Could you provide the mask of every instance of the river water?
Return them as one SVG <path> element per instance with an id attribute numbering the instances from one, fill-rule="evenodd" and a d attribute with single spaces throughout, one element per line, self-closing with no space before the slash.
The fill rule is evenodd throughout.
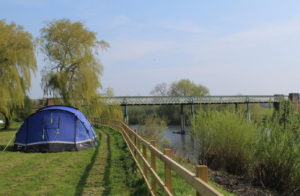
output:
<path id="1" fill-rule="evenodd" d="M 190 153 L 189 149 L 191 140 L 190 139 L 190 134 L 189 130 L 190 130 L 188 126 L 185 127 L 185 132 L 186 130 L 185 135 L 173 133 L 176 132 L 180 132 L 181 128 L 181 126 L 179 125 L 169 125 L 167 130 L 166 133 L 165 137 L 169 139 L 172 147 L 177 146 L 176 150 L 177 150 L 178 153 L 189 154 L 191 154 Z M 130 125 L 133 129 L 137 129 L 137 126 L 135 125 Z"/>

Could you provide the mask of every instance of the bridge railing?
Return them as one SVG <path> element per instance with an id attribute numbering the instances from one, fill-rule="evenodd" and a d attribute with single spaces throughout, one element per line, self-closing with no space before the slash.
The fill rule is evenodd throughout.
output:
<path id="1" fill-rule="evenodd" d="M 101 97 L 100 100 L 109 105 L 114 104 L 120 104 L 121 106 L 132 105 L 177 105 L 181 104 L 185 105 L 198 104 L 231 104 L 254 103 L 274 103 L 279 102 L 282 98 L 286 100 L 288 99 L 288 95 L 238 95 L 234 96 L 130 96 L 122 97 L 118 96 L 114 97 Z M 34 106 L 47 106 L 55 104 L 59 104 L 59 105 L 63 104 L 62 98 L 48 98 L 46 99 L 33 99 L 32 102 Z"/>
<path id="2" fill-rule="evenodd" d="M 208 170 L 206 166 L 196 166 L 197 175 L 191 172 L 176 162 L 171 158 L 171 150 L 166 148 L 164 153 L 163 153 L 155 147 L 155 140 L 151 140 L 151 144 L 147 141 L 145 135 L 142 135 L 134 130 L 127 124 L 122 121 L 116 120 L 95 118 L 91 120 L 93 124 L 102 126 L 109 127 L 115 130 L 120 130 L 120 131 L 137 166 L 146 183 L 146 184 L 152 196 L 157 194 L 156 184 L 158 184 L 164 194 L 169 196 L 172 195 L 172 188 L 171 169 L 176 173 L 190 185 L 194 188 L 197 196 L 219 196 L 223 195 L 209 185 L 208 184 Z M 160 159 L 165 165 L 165 184 L 156 172 L 156 158 Z M 147 158 L 147 149 L 150 150 L 151 157 L 150 158 L 151 162 L 149 165 Z M 148 179 L 148 171 L 151 175 L 151 187 Z"/>
<path id="3" fill-rule="evenodd" d="M 288 99 L 288 96 L 284 95 L 280 96 L 268 95 L 238 95 L 234 96 L 136 96 L 118 97 L 118 96 L 111 98 L 101 98 L 106 100 L 108 104 L 116 103 L 122 105 L 176 105 L 181 104 L 185 105 L 194 104 L 231 104 L 238 103 L 236 104 L 249 103 L 270 103 L 279 102 L 281 98 Z"/>

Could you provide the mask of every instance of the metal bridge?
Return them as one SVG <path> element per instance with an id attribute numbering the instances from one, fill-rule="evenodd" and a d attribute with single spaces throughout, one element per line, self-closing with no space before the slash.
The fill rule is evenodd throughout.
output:
<path id="1" fill-rule="evenodd" d="M 129 124 L 129 116 L 127 110 L 127 106 L 150 105 L 181 105 L 181 133 L 184 134 L 185 119 L 185 115 L 183 111 L 183 105 L 191 105 L 191 115 L 194 116 L 194 111 L 193 106 L 196 104 L 235 104 L 237 110 L 239 104 L 247 104 L 246 118 L 250 121 L 250 114 L 249 103 L 272 103 L 276 109 L 278 107 L 281 99 L 290 99 L 293 101 L 299 101 L 299 93 L 291 93 L 288 95 L 277 94 L 275 95 L 247 95 L 225 96 L 126 96 L 106 97 L 102 97 L 101 100 L 109 105 L 118 104 L 124 107 L 124 121 Z M 35 105 L 41 105 L 45 106 L 54 104 L 54 99 L 48 98 L 47 100 L 43 99 L 39 100 L 32 100 Z M 61 102 L 60 99 L 55 99 L 57 104 Z"/>
<path id="2" fill-rule="evenodd" d="M 185 124 L 185 115 L 183 111 L 183 105 L 191 105 L 191 114 L 193 117 L 194 111 L 193 106 L 196 104 L 235 104 L 237 111 L 237 104 L 247 104 L 247 108 L 246 117 L 249 122 L 250 120 L 250 112 L 249 103 L 273 103 L 274 106 L 278 105 L 281 99 L 289 99 L 289 95 L 270 95 L 254 96 L 256 95 L 249 96 L 245 95 L 241 96 L 237 95 L 238 96 L 127 96 L 123 97 L 118 96 L 113 98 L 102 98 L 105 103 L 112 104 L 118 104 L 124 107 L 124 118 L 123 120 L 127 123 L 129 123 L 129 116 L 127 110 L 127 106 L 150 105 L 181 105 L 181 134 L 184 134 Z"/>
<path id="3" fill-rule="evenodd" d="M 205 104 L 231 104 L 254 103 L 278 103 L 280 100 L 282 98 L 287 100 L 289 96 L 287 95 L 239 95 L 235 96 L 123 96 L 109 97 L 111 98 L 105 97 L 101 97 L 102 101 L 110 105 L 113 104 L 120 104 L 121 106 L 148 105 L 182 105 Z M 62 103 L 61 98 L 46 98 L 48 99 L 33 99 L 32 101 L 35 106 L 45 106 L 54 104 L 53 99 L 55 99 L 58 104 Z"/>
<path id="4" fill-rule="evenodd" d="M 109 104 L 119 104 L 122 106 L 146 105 L 182 105 L 205 104 L 232 104 L 253 103 L 278 103 L 281 98 L 288 99 L 288 95 L 269 95 L 257 96 L 253 95 L 249 96 L 245 95 L 241 96 L 236 96 L 117 96 L 113 98 L 101 98 Z"/>

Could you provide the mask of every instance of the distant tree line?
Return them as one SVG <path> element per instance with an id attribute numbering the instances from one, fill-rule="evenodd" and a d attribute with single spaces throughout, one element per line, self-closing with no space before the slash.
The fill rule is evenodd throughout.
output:
<path id="1" fill-rule="evenodd" d="M 148 116 L 154 113 L 158 115 L 159 117 L 168 119 L 168 124 L 175 125 L 179 125 L 180 123 L 181 105 L 161 105 L 159 106 L 128 106 L 128 110 L 129 120 L 130 124 L 140 124 L 140 122 Z M 180 79 L 182 80 L 172 82 L 168 87 L 168 83 L 162 83 L 155 85 L 153 89 L 150 91 L 150 95 L 157 96 L 209 96 L 209 89 L 201 84 L 196 84 L 188 79 Z M 235 111 L 236 109 L 234 104 L 207 104 L 203 105 L 194 105 L 194 113 L 201 109 L 214 109 L 219 111 L 224 110 Z M 250 104 L 250 112 L 252 121 L 258 121 L 260 114 L 266 113 L 268 110 L 268 104 Z M 189 124 L 189 122 L 191 111 L 191 105 L 184 105 L 184 112 L 186 119 L 186 123 Z M 246 116 L 247 106 L 246 104 L 239 104 L 237 109 L 241 112 Z"/>
<path id="2" fill-rule="evenodd" d="M 156 96 L 204 96 L 209 95 L 209 89 L 206 87 L 200 84 L 197 85 L 193 82 L 188 79 L 180 79 L 182 80 L 172 82 L 169 87 L 168 87 L 167 83 L 161 83 L 156 85 L 150 92 L 151 95 Z"/>

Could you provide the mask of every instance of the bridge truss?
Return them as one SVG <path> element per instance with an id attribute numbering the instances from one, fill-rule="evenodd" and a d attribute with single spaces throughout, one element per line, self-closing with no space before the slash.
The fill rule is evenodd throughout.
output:
<path id="1" fill-rule="evenodd" d="M 119 104 L 122 106 L 145 105 L 182 105 L 205 104 L 231 104 L 254 103 L 278 103 L 282 99 L 288 100 L 288 95 L 273 95 L 271 96 L 265 95 L 261 96 L 189 96 L 191 97 L 185 96 L 175 96 L 177 97 L 169 96 L 125 96 L 127 97 L 121 96 L 117 96 L 113 98 L 101 98 L 109 104 Z"/>

